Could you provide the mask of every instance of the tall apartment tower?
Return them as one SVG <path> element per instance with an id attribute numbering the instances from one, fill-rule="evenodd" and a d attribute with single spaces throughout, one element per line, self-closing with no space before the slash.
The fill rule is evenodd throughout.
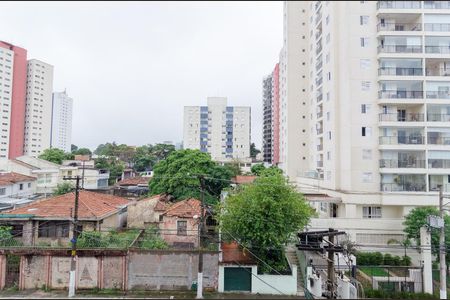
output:
<path id="1" fill-rule="evenodd" d="M 301 3 L 285 2 L 285 21 L 284 44 L 280 64 L 280 109 L 281 113 L 280 158 L 284 170 L 291 178 L 295 173 L 298 187 L 320 212 L 321 218 L 313 220 L 312 228 L 340 228 L 348 232 L 353 240 L 362 244 L 384 244 L 391 238 L 402 239 L 402 219 L 413 207 L 438 204 L 437 186 L 442 185 L 445 193 L 450 193 L 450 7 L 446 1 L 310 1 Z M 291 136 L 295 143 L 291 146 Z"/>
<path id="2" fill-rule="evenodd" d="M 263 161 L 271 164 L 273 160 L 273 121 L 273 110 L 272 89 L 273 91 L 272 82 L 273 82 L 272 73 L 264 78 L 262 83 L 263 93 L 262 95 L 263 99 L 263 157 Z"/>
<path id="3" fill-rule="evenodd" d="M 39 60 L 33 59 L 28 61 L 27 80 L 27 93 L 26 102 L 25 125 L 24 154 L 35 157 L 39 155 L 44 150 L 50 147 L 51 133 L 52 111 L 53 74 L 53 66 Z"/>
<path id="4" fill-rule="evenodd" d="M 23 155 L 24 141 L 24 126 L 25 114 L 26 92 L 27 64 L 27 50 L 10 44 L 6 42 L 0 41 L 0 121 L 0 159 L 14 158 Z"/>
<path id="5" fill-rule="evenodd" d="M 250 158 L 250 141 L 251 111 L 250 107 L 238 106 L 227 106 L 227 98 L 221 97 L 207 97 L 207 106 L 184 106 L 184 126 L 183 145 L 184 149 L 198 149 L 204 152 L 210 153 L 213 160 L 224 162 L 234 159 L 246 159 Z"/>
<path id="6" fill-rule="evenodd" d="M 53 95 L 52 120 L 51 129 L 51 148 L 58 148 L 67 152 L 71 151 L 72 123 L 73 99 L 69 97 L 65 91 L 61 92 L 54 92 Z"/>

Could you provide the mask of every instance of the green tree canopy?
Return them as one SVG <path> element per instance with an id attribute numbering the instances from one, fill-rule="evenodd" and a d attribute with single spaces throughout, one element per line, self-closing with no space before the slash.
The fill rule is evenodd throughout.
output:
<path id="1" fill-rule="evenodd" d="M 197 175 L 201 174 L 205 175 L 205 181 L 207 193 L 206 196 L 206 201 L 210 203 L 216 203 L 223 188 L 230 186 L 230 180 L 233 175 L 229 168 L 223 167 L 212 161 L 210 155 L 197 150 L 186 149 L 172 152 L 166 159 L 161 161 L 154 166 L 154 175 L 149 184 L 151 194 L 169 193 L 179 200 L 186 199 L 192 197 L 200 199 L 200 183 Z"/>
<path id="2" fill-rule="evenodd" d="M 255 158 L 256 158 L 256 157 L 261 151 L 258 149 L 256 147 L 254 143 L 251 143 L 250 148 L 250 157 Z"/>
<path id="3" fill-rule="evenodd" d="M 256 164 L 251 167 L 251 171 L 253 175 L 255 175 L 259 176 L 262 171 L 266 169 L 266 168 L 263 163 L 259 163 L 261 164 Z"/>
<path id="4" fill-rule="evenodd" d="M 66 153 L 62 150 L 57 148 L 48 148 L 50 149 L 45 149 L 39 156 L 39 158 L 45 160 L 58 164 L 62 164 L 62 161 L 65 160 L 73 159 L 73 155 L 70 153 Z"/>
<path id="5" fill-rule="evenodd" d="M 238 240 L 241 244 L 274 268 L 280 270 L 284 269 L 286 265 L 282 249 L 290 242 L 297 232 L 303 229 L 308 223 L 310 218 L 313 214 L 313 210 L 307 203 L 302 195 L 295 190 L 280 173 L 271 170 L 261 172 L 260 176 L 251 184 L 244 185 L 235 192 L 231 193 L 221 205 L 219 220 L 223 238 L 228 241 Z M 267 266 L 261 265 L 262 270 L 268 271 Z"/>
<path id="6" fill-rule="evenodd" d="M 109 182 L 110 185 L 115 184 L 118 178 L 121 177 L 122 173 L 123 172 L 125 168 L 125 164 L 121 161 L 115 158 L 110 158 L 100 157 L 96 159 L 95 160 L 95 168 L 100 169 L 104 169 L 109 170 L 110 173 Z"/>
<path id="7" fill-rule="evenodd" d="M 75 155 L 92 155 L 92 153 L 90 149 L 86 148 L 79 148 L 71 152 Z"/>
<path id="8" fill-rule="evenodd" d="M 53 195 L 57 196 L 58 195 L 63 195 L 72 192 L 74 188 L 73 184 L 69 182 L 64 182 L 57 184 L 57 186 L 53 193 Z"/>
<path id="9" fill-rule="evenodd" d="M 76 151 L 78 148 L 79 147 L 74 144 L 71 144 L 71 152 Z"/>

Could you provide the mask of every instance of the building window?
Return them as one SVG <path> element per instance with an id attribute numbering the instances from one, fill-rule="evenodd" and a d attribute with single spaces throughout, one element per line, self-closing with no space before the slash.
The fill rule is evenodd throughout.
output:
<path id="1" fill-rule="evenodd" d="M 365 37 L 361 37 L 363 38 L 360 38 L 361 47 L 368 47 L 369 43 L 369 38 Z"/>
<path id="2" fill-rule="evenodd" d="M 331 72 L 328 72 L 327 75 L 327 80 L 330 81 L 331 79 Z"/>
<path id="3" fill-rule="evenodd" d="M 370 85 L 371 87 L 370 81 L 362 81 L 361 83 L 361 87 L 362 91 L 369 91 L 370 89 Z"/>
<path id="4" fill-rule="evenodd" d="M 327 153 L 327 160 L 331 160 L 331 153 L 329 150 Z"/>
<path id="5" fill-rule="evenodd" d="M 31 183 L 28 183 L 28 188 L 31 188 Z"/>
<path id="6" fill-rule="evenodd" d="M 0 195 L 5 195 L 6 193 L 6 188 L 0 188 Z"/>
<path id="7" fill-rule="evenodd" d="M 328 139 L 331 140 L 331 131 L 328 131 Z"/>
<path id="8" fill-rule="evenodd" d="M 23 184 L 19 184 L 19 190 L 23 190 Z"/>
<path id="9" fill-rule="evenodd" d="M 178 220 L 177 223 L 177 235 L 184 236 L 188 235 L 187 234 L 187 221 L 182 220 Z"/>
<path id="10" fill-rule="evenodd" d="M 328 91 L 326 94 L 326 101 L 329 101 L 330 99 L 330 94 Z"/>
<path id="11" fill-rule="evenodd" d="M 367 25 L 369 20 L 369 16 L 360 16 L 360 25 Z"/>
<path id="12" fill-rule="evenodd" d="M 363 207 L 363 218 L 382 218 L 381 207 L 374 207 L 371 206 L 367 207 Z"/>
<path id="13" fill-rule="evenodd" d="M 370 137 L 371 135 L 371 127 L 362 127 L 362 136 L 365 136 Z"/>
<path id="14" fill-rule="evenodd" d="M 39 222 L 38 235 L 38 237 L 59 238 L 62 237 L 69 237 L 70 222 L 66 221 L 45 221 L 43 222 Z"/>
<path id="15" fill-rule="evenodd" d="M 326 17 L 326 25 L 330 24 L 329 23 L 330 17 L 328 14 Z"/>
<path id="16" fill-rule="evenodd" d="M 370 104 L 361 104 L 361 112 L 362 114 L 366 114 L 369 113 L 371 105 L 370 107 Z"/>
<path id="17" fill-rule="evenodd" d="M 363 172 L 362 177 L 362 181 L 365 183 L 371 183 L 372 181 L 372 173 L 370 172 Z"/>
<path id="18" fill-rule="evenodd" d="M 362 152 L 362 159 L 365 160 L 371 160 L 372 158 L 372 150 L 370 149 L 363 149 Z"/>

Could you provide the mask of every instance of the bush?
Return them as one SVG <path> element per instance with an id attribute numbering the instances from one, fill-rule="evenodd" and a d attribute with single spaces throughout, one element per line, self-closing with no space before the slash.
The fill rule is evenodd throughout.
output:
<path id="1" fill-rule="evenodd" d="M 393 257 L 392 258 L 392 265 L 397 266 L 401 266 L 401 258 L 399 256 L 395 256 Z"/>
<path id="2" fill-rule="evenodd" d="M 423 293 L 402 292 L 394 291 L 376 290 L 370 289 L 366 289 L 364 290 L 365 294 L 366 299 L 367 298 L 388 299 L 438 299 L 438 297 L 434 295 Z"/>
<path id="3" fill-rule="evenodd" d="M 358 265 L 363 266 L 388 265 L 386 266 L 411 266 L 411 258 L 408 256 L 405 257 L 393 256 L 389 253 L 383 254 L 379 252 L 358 252 L 356 255 Z"/>
<path id="4" fill-rule="evenodd" d="M 388 253 L 384 255 L 384 265 L 393 265 L 393 258 L 391 254 Z"/>
<path id="5" fill-rule="evenodd" d="M 404 266 L 411 266 L 412 263 L 411 258 L 412 257 L 407 256 L 403 256 L 405 257 L 402 257 L 401 261 L 401 265 Z"/>

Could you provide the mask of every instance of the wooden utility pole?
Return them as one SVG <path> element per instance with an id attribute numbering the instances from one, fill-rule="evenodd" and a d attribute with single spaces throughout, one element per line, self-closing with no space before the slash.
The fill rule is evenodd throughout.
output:
<path id="1" fill-rule="evenodd" d="M 205 185 L 204 178 L 203 174 L 198 176 L 200 182 L 201 192 L 201 210 L 199 219 L 198 232 L 198 247 L 199 251 L 198 266 L 197 292 L 196 298 L 198 299 L 202 299 L 203 297 L 203 256 L 202 247 L 203 245 L 202 240 L 204 220 L 204 205 L 205 207 L 204 201 Z"/>
<path id="2" fill-rule="evenodd" d="M 442 185 L 439 185 L 439 205 L 440 217 L 442 221 L 443 225 L 440 229 L 439 246 L 440 269 L 440 299 L 447 299 L 447 291 L 446 282 L 447 284 L 446 275 L 446 254 L 445 233 L 444 214 L 443 193 L 443 189 Z"/>
<path id="3" fill-rule="evenodd" d="M 76 246 L 78 235 L 78 211 L 79 201 L 80 179 L 80 175 L 75 177 L 64 177 L 63 180 L 76 180 L 75 195 L 75 199 L 73 219 L 72 223 L 73 229 L 73 236 L 71 240 L 72 245 L 71 256 L 71 267 L 69 275 L 69 292 L 68 297 L 75 297 L 75 285 L 76 277 L 75 279 L 76 271 L 76 250 L 77 250 Z"/>
<path id="4" fill-rule="evenodd" d="M 335 252 L 333 251 L 328 251 L 328 261 L 327 265 L 328 265 L 327 271 L 328 279 L 328 288 L 330 295 L 331 300 L 336 298 L 335 291 L 335 275 L 334 256 Z M 330 235 L 328 238 L 329 242 L 330 242 L 330 246 L 334 246 L 334 235 Z M 334 231 L 331 228 L 330 231 Z"/>

